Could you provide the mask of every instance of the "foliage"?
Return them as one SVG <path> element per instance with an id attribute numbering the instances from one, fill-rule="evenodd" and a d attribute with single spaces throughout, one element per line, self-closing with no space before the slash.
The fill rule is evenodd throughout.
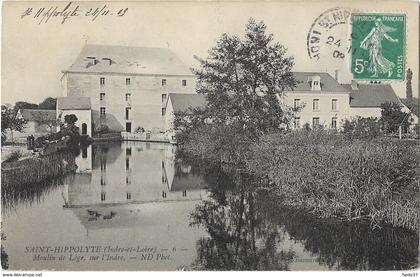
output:
<path id="1" fill-rule="evenodd" d="M 275 190 L 285 205 L 295 208 L 302 208 L 322 217 L 338 217 L 348 220 L 364 218 L 369 219 L 372 224 L 389 223 L 395 226 L 401 226 L 416 230 L 418 229 L 418 159 L 418 142 L 408 142 L 379 139 L 368 141 L 355 140 L 349 141 L 339 134 L 332 135 L 323 130 L 307 132 L 303 130 L 286 134 L 278 134 L 266 136 L 260 140 L 259 144 L 254 145 L 250 154 L 246 159 L 249 169 L 260 176 L 269 178 L 275 184 Z"/>
<path id="2" fill-rule="evenodd" d="M 383 104 L 382 103 L 381 109 L 382 107 L 381 114 L 381 121 L 383 125 L 383 129 L 388 133 L 393 133 L 398 132 L 399 127 L 407 128 L 409 125 L 409 114 L 404 112 L 401 110 L 401 106 L 397 103 L 393 102 L 387 102 Z"/>
<path id="3" fill-rule="evenodd" d="M 64 121 L 65 123 L 70 125 L 74 125 L 78 120 L 77 116 L 73 114 L 69 114 L 64 116 Z"/>
<path id="4" fill-rule="evenodd" d="M 13 131 L 16 131 L 21 132 L 24 130 L 26 123 L 24 119 L 16 116 L 17 114 L 17 110 L 10 107 L 4 106 L 2 106 L 1 117 L 1 125 L 2 135 L 5 135 L 5 133 L 8 129 L 10 131 L 12 143 L 14 142 L 13 135 Z"/>
<path id="5" fill-rule="evenodd" d="M 100 134 L 109 133 L 110 131 L 109 127 L 105 124 L 103 124 L 99 125 L 95 130 L 95 133 L 98 134 Z"/>
<path id="6" fill-rule="evenodd" d="M 56 98 L 48 97 L 42 101 L 38 106 L 39 109 L 50 110 L 56 110 L 56 106 L 57 100 Z"/>
<path id="7" fill-rule="evenodd" d="M 22 155 L 20 151 L 15 151 L 11 152 L 9 156 L 3 161 L 7 163 L 10 162 L 14 162 L 18 160 L 19 160 L 19 159 Z"/>
<path id="8" fill-rule="evenodd" d="M 38 109 L 38 105 L 36 104 L 23 101 L 17 101 L 15 104 L 14 108 L 15 112 L 16 112 L 21 109 Z"/>
<path id="9" fill-rule="evenodd" d="M 56 127 L 61 125 L 61 120 L 59 119 L 54 118 L 50 118 L 47 113 L 41 112 L 38 113 L 35 113 L 33 116 L 34 121 L 38 123 L 40 125 L 45 125 L 48 129 L 50 133 L 54 133 L 56 131 Z"/>
<path id="10" fill-rule="evenodd" d="M 373 139 L 381 135 L 381 124 L 377 118 L 370 117 L 368 118 L 357 117 L 350 119 L 346 119 L 343 124 L 343 129 L 342 131 L 346 138 L 351 139 L 349 140 L 356 139 L 369 139 L 367 140 Z"/>
<path id="11" fill-rule="evenodd" d="M 410 98 L 412 99 L 407 98 L 405 99 L 401 99 L 401 100 L 403 103 L 405 105 L 416 115 L 418 116 L 419 114 L 419 99 L 415 97 Z"/>
<path id="12" fill-rule="evenodd" d="M 187 134 L 205 125 L 205 129 L 210 131 L 206 135 L 214 134 L 224 136 L 223 132 L 228 130 L 235 140 L 229 142 L 230 147 L 257 140 L 262 135 L 279 129 L 288 123 L 289 109 L 282 106 L 279 96 L 285 89 L 294 87 L 296 84 L 291 71 L 293 64 L 293 58 L 286 56 L 286 49 L 278 43 L 273 41 L 273 34 L 266 34 L 266 25 L 262 22 L 258 23 L 251 18 L 245 28 L 245 35 L 243 39 L 233 35 L 223 34 L 215 46 L 209 50 L 209 56 L 205 59 L 197 58 L 202 68 L 193 70 L 198 78 L 198 93 L 206 95 L 207 105 L 202 109 L 191 110 L 176 114 L 175 128 L 178 132 L 177 139 L 181 144 L 190 139 Z M 217 136 L 209 139 L 214 141 L 218 140 Z"/>
<path id="13" fill-rule="evenodd" d="M 142 126 L 139 126 L 135 129 L 135 133 L 144 133 L 145 131 L 145 130 Z"/>

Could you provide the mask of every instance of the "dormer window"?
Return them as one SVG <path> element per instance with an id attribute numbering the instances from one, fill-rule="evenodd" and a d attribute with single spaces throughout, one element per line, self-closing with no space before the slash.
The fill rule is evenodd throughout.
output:
<path id="1" fill-rule="evenodd" d="M 316 91 L 321 90 L 321 83 L 320 76 L 316 75 L 313 76 L 309 78 L 309 81 L 308 79 L 311 89 L 311 90 L 315 90 Z"/>
<path id="2" fill-rule="evenodd" d="M 105 61 L 110 65 L 112 65 L 113 62 L 111 58 L 103 58 L 101 59 Z"/>
<path id="3" fill-rule="evenodd" d="M 92 56 L 89 56 L 85 58 L 87 59 L 89 64 L 95 65 L 99 62 L 96 57 Z"/>

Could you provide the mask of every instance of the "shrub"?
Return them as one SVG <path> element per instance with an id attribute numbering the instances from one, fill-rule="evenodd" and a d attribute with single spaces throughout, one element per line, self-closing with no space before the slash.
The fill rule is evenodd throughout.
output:
<path id="1" fill-rule="evenodd" d="M 107 125 L 103 124 L 101 125 L 100 125 L 96 128 L 95 132 L 98 134 L 102 134 L 109 133 L 110 131 L 109 127 Z"/>
<path id="2" fill-rule="evenodd" d="M 345 137 L 351 140 L 356 139 L 372 139 L 377 137 L 381 135 L 381 125 L 378 119 L 371 117 L 367 118 L 357 117 L 350 120 L 347 119 L 344 121 L 342 133 L 346 136 Z"/>
<path id="3" fill-rule="evenodd" d="M 18 161 L 21 156 L 22 156 L 21 152 L 17 150 L 17 151 L 10 152 L 12 153 L 3 161 L 7 163 L 9 162 L 13 162 Z"/>
<path id="4" fill-rule="evenodd" d="M 145 131 L 145 130 L 142 126 L 139 126 L 135 129 L 135 133 L 144 133 Z"/>

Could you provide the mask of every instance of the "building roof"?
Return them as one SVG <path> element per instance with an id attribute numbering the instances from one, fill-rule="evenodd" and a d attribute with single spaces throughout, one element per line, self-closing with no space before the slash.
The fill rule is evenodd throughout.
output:
<path id="1" fill-rule="evenodd" d="M 21 115 L 24 120 L 29 121 L 33 121 L 36 119 L 51 120 L 55 120 L 56 118 L 56 110 L 49 110 L 31 109 L 21 109 L 20 112 Z"/>
<path id="2" fill-rule="evenodd" d="M 82 50 L 74 63 L 70 67 L 66 72 L 110 73 L 133 74 L 174 75 L 194 75 L 191 71 L 170 49 L 164 48 L 133 47 L 123 46 L 94 45 L 86 45 Z"/>
<path id="3" fill-rule="evenodd" d="M 388 84 L 358 84 L 358 89 L 353 91 L 351 84 L 346 84 L 341 85 L 350 91 L 350 107 L 381 107 L 382 104 L 386 102 L 392 102 L 396 103 L 401 104 L 401 102 L 390 85 Z"/>
<path id="4" fill-rule="evenodd" d="M 57 100 L 57 109 L 60 110 L 87 110 L 91 109 L 91 106 L 90 97 L 58 97 Z"/>
<path id="5" fill-rule="evenodd" d="M 293 76 L 298 83 L 296 87 L 291 91 L 296 92 L 307 92 L 318 93 L 323 92 L 344 93 L 348 93 L 348 90 L 338 83 L 338 81 L 332 77 L 329 73 L 325 72 L 293 72 Z M 312 90 L 309 82 L 313 76 L 320 76 L 321 91 L 317 90 Z"/>
<path id="6" fill-rule="evenodd" d="M 205 95 L 201 94 L 186 94 L 170 93 L 168 97 L 168 102 L 166 103 L 169 103 L 169 98 L 171 102 L 174 112 L 180 112 L 188 110 L 190 108 L 192 109 L 205 106 L 206 102 L 206 100 Z"/>

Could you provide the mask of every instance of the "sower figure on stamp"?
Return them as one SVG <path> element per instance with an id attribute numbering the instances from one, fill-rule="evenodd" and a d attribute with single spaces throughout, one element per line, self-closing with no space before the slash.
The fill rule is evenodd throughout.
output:
<path id="1" fill-rule="evenodd" d="M 384 74 L 388 73 L 388 77 L 391 77 L 395 64 L 387 59 L 382 55 L 382 41 L 384 37 L 389 41 L 395 43 L 399 40 L 393 38 L 386 33 L 394 31 L 397 29 L 383 24 L 382 20 L 379 18 L 375 20 L 375 25 L 367 36 L 363 40 L 359 46 L 363 49 L 369 50 L 370 65 L 368 69 L 371 73 L 373 73 L 372 77 L 378 77 L 378 73 L 380 74 Z"/>

